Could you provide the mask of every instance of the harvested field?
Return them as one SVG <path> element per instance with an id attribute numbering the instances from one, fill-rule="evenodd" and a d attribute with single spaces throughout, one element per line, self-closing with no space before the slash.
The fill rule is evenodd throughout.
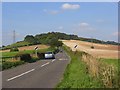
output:
<path id="1" fill-rule="evenodd" d="M 38 46 L 39 49 L 45 49 L 49 47 L 50 46 L 45 45 L 31 45 L 33 46 L 29 46 L 19 47 L 19 51 L 28 50 L 34 50 L 35 47 Z M 11 50 L 9 49 L 7 50 L 1 50 L 0 52 L 9 52 Z"/>
<path id="2" fill-rule="evenodd" d="M 87 42 L 75 40 L 62 40 L 64 44 L 68 46 L 69 47 L 74 51 L 78 50 L 79 51 L 83 51 L 88 53 L 92 55 L 93 56 L 97 57 L 98 58 L 118 58 L 118 52 L 119 54 L 118 47 L 117 45 L 113 45 L 99 44 Z M 73 47 L 76 45 L 78 45 L 78 47 L 76 48 Z M 94 49 L 91 49 L 92 44 L 94 47 Z"/>

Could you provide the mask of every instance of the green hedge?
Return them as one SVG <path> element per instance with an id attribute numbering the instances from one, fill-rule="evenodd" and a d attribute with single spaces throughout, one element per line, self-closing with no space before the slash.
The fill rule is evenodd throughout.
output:
<path id="1" fill-rule="evenodd" d="M 2 65 L 2 70 L 8 69 L 9 68 L 16 67 L 16 66 L 26 63 L 23 61 L 20 61 L 16 62 L 3 62 Z"/>
<path id="2" fill-rule="evenodd" d="M 12 52 L 18 51 L 20 50 L 16 47 L 12 48 L 11 47 L 10 52 Z"/>
<path id="3" fill-rule="evenodd" d="M 30 55 L 31 54 L 23 53 L 19 53 L 14 57 L 20 57 L 20 60 L 26 62 L 31 62 L 32 58 Z"/>

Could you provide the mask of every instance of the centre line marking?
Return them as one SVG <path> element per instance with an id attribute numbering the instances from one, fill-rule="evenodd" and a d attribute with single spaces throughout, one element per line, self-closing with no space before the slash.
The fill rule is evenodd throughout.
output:
<path id="1" fill-rule="evenodd" d="M 67 59 L 58 59 L 62 61 L 63 60 L 69 60 Z"/>
<path id="2" fill-rule="evenodd" d="M 52 62 L 53 62 L 57 59 L 53 59 Z"/>
<path id="3" fill-rule="evenodd" d="M 28 71 L 16 76 L 9 79 L 6 80 L 9 81 L 10 81 L 17 78 L 22 76 L 35 70 L 36 69 L 32 69 Z"/>
<path id="4" fill-rule="evenodd" d="M 42 65 L 40 66 L 42 67 L 50 63 L 51 62 L 48 62 Z"/>

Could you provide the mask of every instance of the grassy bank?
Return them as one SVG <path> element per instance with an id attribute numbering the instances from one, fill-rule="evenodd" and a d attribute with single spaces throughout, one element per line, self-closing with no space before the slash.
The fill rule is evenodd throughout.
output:
<path id="1" fill-rule="evenodd" d="M 71 60 L 66 69 L 64 73 L 64 76 L 62 80 L 57 86 L 57 88 L 97 88 L 102 87 L 102 85 L 99 81 L 99 80 L 92 77 L 88 72 L 88 70 L 86 65 L 82 60 L 81 62 L 81 57 L 83 52 L 74 52 L 70 51 L 70 49 L 66 47 L 64 48 L 65 50 L 71 58 Z"/>
<path id="2" fill-rule="evenodd" d="M 19 41 L 21 42 L 14 43 L 10 45 L 3 47 L 3 50 L 8 49 L 15 47 L 19 47 L 28 46 L 30 45 L 30 43 L 23 41 Z"/>

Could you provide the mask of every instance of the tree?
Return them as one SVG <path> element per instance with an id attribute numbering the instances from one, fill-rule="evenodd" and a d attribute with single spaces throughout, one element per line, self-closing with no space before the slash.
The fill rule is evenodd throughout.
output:
<path id="1" fill-rule="evenodd" d="M 27 35 L 24 39 L 24 41 L 28 42 L 32 44 L 36 44 L 39 43 L 37 39 L 33 36 L 31 35 Z"/>
<path id="2" fill-rule="evenodd" d="M 58 39 L 54 38 L 52 38 L 49 43 L 50 46 L 55 47 L 59 47 L 63 45 L 62 41 L 58 41 Z"/>

